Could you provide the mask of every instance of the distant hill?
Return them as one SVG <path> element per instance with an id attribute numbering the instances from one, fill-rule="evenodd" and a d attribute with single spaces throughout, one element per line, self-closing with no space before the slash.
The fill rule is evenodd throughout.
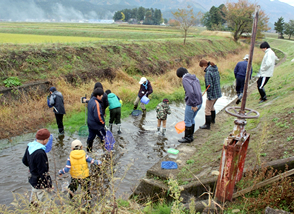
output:
<path id="1" fill-rule="evenodd" d="M 173 18 L 171 11 L 175 11 L 179 8 L 184 8 L 188 5 L 192 6 L 195 13 L 202 12 L 206 12 L 213 6 L 218 6 L 226 3 L 226 0 L 110 0 L 34 0 L 0 0 L 0 19 L 3 20 L 23 21 L 32 19 L 36 20 L 49 19 L 55 19 L 56 21 L 67 20 L 108 19 L 112 19 L 115 11 L 133 8 L 142 6 L 146 8 L 154 8 L 161 9 L 164 18 Z M 257 0 L 257 2 L 270 18 L 271 26 L 282 16 L 287 23 L 290 19 L 294 20 L 294 7 L 288 4 L 275 0 Z M 251 2 L 255 2 L 254 0 L 250 0 Z M 232 0 L 236 2 L 238 0 Z"/>

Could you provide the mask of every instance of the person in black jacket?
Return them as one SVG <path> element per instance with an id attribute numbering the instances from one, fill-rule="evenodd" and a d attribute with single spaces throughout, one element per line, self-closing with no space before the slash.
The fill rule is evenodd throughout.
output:
<path id="1" fill-rule="evenodd" d="M 138 104 L 144 95 L 147 97 L 152 93 L 153 93 L 153 90 L 150 81 L 146 79 L 148 78 L 142 77 L 139 82 L 140 86 L 140 87 L 137 98 L 136 99 L 134 102 L 134 108 L 132 109 L 136 110 L 138 106 Z M 145 105 L 141 102 L 140 106 L 144 114 L 146 113 L 146 109 Z"/>
<path id="2" fill-rule="evenodd" d="M 88 122 L 89 135 L 87 141 L 87 151 L 90 152 L 92 151 L 93 142 L 96 136 L 96 135 L 100 138 L 102 142 L 105 142 L 106 131 L 105 130 L 105 123 L 104 116 L 103 114 L 101 105 L 102 99 L 104 92 L 102 88 L 96 88 L 93 93 L 93 97 L 89 100 L 88 105 L 88 117 L 87 124 Z"/>
<path id="3" fill-rule="evenodd" d="M 28 143 L 25 153 L 22 159 L 23 164 L 28 167 L 30 172 L 29 181 L 32 187 L 32 191 L 31 195 L 30 200 L 33 205 L 36 200 L 43 201 L 47 198 L 45 197 L 52 189 L 52 182 L 51 178 L 49 174 L 49 165 L 47 156 L 45 151 L 46 149 L 45 145 L 49 142 L 50 132 L 46 129 L 39 129 L 36 134 L 36 139 L 32 142 Z"/>
<path id="4" fill-rule="evenodd" d="M 61 92 L 57 91 L 55 87 L 52 87 L 48 90 L 50 91 L 50 95 L 48 97 L 48 105 L 50 108 L 53 107 L 53 111 L 55 114 L 57 124 L 60 136 L 61 135 L 65 134 L 64 133 L 63 119 L 63 115 L 66 114 L 64 106 L 64 101 Z"/>

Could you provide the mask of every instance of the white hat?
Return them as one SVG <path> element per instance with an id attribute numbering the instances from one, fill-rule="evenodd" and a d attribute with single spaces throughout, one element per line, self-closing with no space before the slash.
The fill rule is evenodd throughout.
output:
<path id="1" fill-rule="evenodd" d="M 144 77 L 143 76 L 140 80 L 139 84 L 142 84 L 146 81 L 148 80 Z"/>
<path id="2" fill-rule="evenodd" d="M 71 148 L 73 149 L 77 146 L 82 146 L 82 144 L 80 140 L 74 140 L 71 144 Z"/>
<path id="3" fill-rule="evenodd" d="M 243 59 L 245 59 L 243 60 L 249 59 L 249 54 L 246 54 Z"/>

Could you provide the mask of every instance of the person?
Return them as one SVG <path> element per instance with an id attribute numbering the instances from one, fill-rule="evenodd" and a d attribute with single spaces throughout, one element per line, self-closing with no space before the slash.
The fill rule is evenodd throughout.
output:
<path id="1" fill-rule="evenodd" d="M 161 124 L 161 122 L 163 127 L 162 130 L 162 134 L 164 137 L 166 130 L 166 126 L 167 114 L 171 114 L 171 110 L 169 105 L 169 101 L 166 97 L 162 102 L 158 104 L 156 108 L 158 124 L 157 122 L 157 132 L 160 133 Z"/>
<path id="2" fill-rule="evenodd" d="M 140 87 L 137 98 L 136 99 L 134 102 L 134 108 L 132 109 L 136 110 L 138 106 L 138 104 L 144 95 L 147 97 L 151 94 L 152 94 L 153 90 L 151 84 L 151 82 L 144 77 L 142 77 L 139 82 L 140 86 Z M 142 101 L 140 105 L 144 115 L 146 112 L 146 108 Z"/>
<path id="3" fill-rule="evenodd" d="M 66 114 L 64 106 L 64 101 L 63 96 L 61 92 L 57 91 L 57 90 L 54 86 L 49 89 L 50 93 L 50 94 L 47 98 L 47 103 L 49 107 L 49 108 L 53 107 L 53 111 L 55 114 L 55 116 L 59 132 L 60 136 L 64 134 L 64 130 L 63 119 L 64 114 Z"/>
<path id="4" fill-rule="evenodd" d="M 222 96 L 221 92 L 220 83 L 220 77 L 219 72 L 217 67 L 213 62 L 209 62 L 204 59 L 200 61 L 199 66 L 204 69 L 205 75 L 205 83 L 207 90 L 207 97 L 205 109 L 205 123 L 204 125 L 199 127 L 199 128 L 204 129 L 210 129 L 210 125 L 211 123 L 215 123 L 215 120 L 216 114 L 214 106 L 218 98 Z"/>
<path id="5" fill-rule="evenodd" d="M 178 68 L 176 73 L 178 77 L 182 79 L 182 83 L 185 91 L 185 101 L 186 103 L 184 120 L 185 124 L 185 134 L 183 138 L 179 140 L 178 141 L 178 142 L 183 143 L 191 143 L 193 140 L 193 136 L 195 128 L 195 118 L 202 105 L 202 99 L 201 88 L 199 80 L 194 74 L 190 74 L 186 68 L 181 67 L 179 68 Z"/>
<path id="6" fill-rule="evenodd" d="M 243 96 L 243 91 L 245 82 L 247 67 L 249 56 L 249 54 L 246 54 L 243 59 L 243 61 L 238 62 L 236 66 L 235 65 L 234 73 L 236 81 L 236 90 L 238 98 L 237 99 L 236 103 L 237 105 L 240 103 Z M 251 70 L 250 78 L 251 80 L 252 72 L 252 67 Z"/>
<path id="7" fill-rule="evenodd" d="M 96 136 L 97 135 L 100 139 L 102 143 L 104 143 L 106 134 L 105 127 L 105 123 L 104 116 L 103 114 L 101 105 L 102 99 L 104 92 L 102 88 L 96 88 L 93 92 L 93 97 L 89 100 L 88 105 L 88 117 L 87 122 L 88 126 L 89 134 L 87 141 L 87 151 L 90 152 L 92 151 L 93 142 Z"/>
<path id="8" fill-rule="evenodd" d="M 45 145 L 48 143 L 50 136 L 50 132 L 44 128 L 37 131 L 36 135 L 36 139 L 32 142 L 28 143 L 26 150 L 22 159 L 23 164 L 29 168 L 30 175 L 29 178 L 29 183 L 31 184 L 32 188 L 30 199 L 31 204 L 37 205 L 37 201 L 45 201 L 46 197 L 50 198 L 50 194 L 53 188 L 51 178 L 49 172 L 49 164 L 46 152 L 45 153 L 46 147 Z"/>
<path id="9" fill-rule="evenodd" d="M 121 131 L 121 104 L 120 100 L 118 96 L 111 92 L 111 90 L 106 90 L 105 92 L 107 95 L 109 106 L 110 115 L 109 124 L 110 131 L 112 132 L 113 122 L 118 126 L 118 130 L 117 133 L 119 134 L 123 133 Z"/>
<path id="10" fill-rule="evenodd" d="M 260 95 L 260 99 L 259 103 L 261 103 L 267 101 L 267 98 L 264 87 L 267 83 L 268 81 L 273 75 L 275 63 L 275 60 L 278 59 L 275 54 L 270 47 L 270 46 L 267 42 L 263 42 L 260 46 L 260 49 L 265 52 L 260 68 L 260 73 L 259 71 L 260 76 L 257 82 L 257 87 Z"/>
<path id="11" fill-rule="evenodd" d="M 77 189 L 80 184 L 81 188 L 87 192 L 85 197 L 86 201 L 91 199 L 90 189 L 89 168 L 87 163 L 88 163 L 96 165 L 100 165 L 103 163 L 99 160 L 95 160 L 88 156 L 84 150 L 83 151 L 83 146 L 81 141 L 79 140 L 76 140 L 72 141 L 71 146 L 72 151 L 71 151 L 66 163 L 66 166 L 58 172 L 59 176 L 62 177 L 62 175 L 69 172 L 71 176 L 71 180 L 69 185 L 68 188 L 72 191 L 68 194 L 71 200 L 73 198 L 73 194 Z"/>

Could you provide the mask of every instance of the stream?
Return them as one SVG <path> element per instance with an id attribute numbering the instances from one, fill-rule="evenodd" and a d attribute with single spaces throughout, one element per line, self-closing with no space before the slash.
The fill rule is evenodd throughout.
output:
<path id="1" fill-rule="evenodd" d="M 115 149 L 118 156 L 118 162 L 115 167 L 116 171 L 114 177 L 124 177 L 120 184 L 116 193 L 117 197 L 127 198 L 131 194 L 133 189 L 139 184 L 140 179 L 146 175 L 146 171 L 166 155 L 169 148 L 174 148 L 179 145 L 178 141 L 184 134 L 177 134 L 175 127 L 176 123 L 183 121 L 185 104 L 181 103 L 177 104 L 171 103 L 170 105 L 172 113 L 167 118 L 167 129 L 165 137 L 157 134 L 157 122 L 155 110 L 147 112 L 145 116 L 141 115 L 137 116 L 130 116 L 122 121 L 122 134 L 116 134 L 117 129 L 114 125 L 113 131 L 116 142 Z M 32 189 L 28 181 L 28 168 L 22 164 L 22 158 L 28 143 L 34 140 L 34 133 L 12 138 L 13 146 L 0 150 L 0 161 L 1 165 L 0 172 L 0 204 L 4 204 L 9 205 L 13 200 L 13 193 L 25 194 Z M 53 143 L 53 150 L 47 154 L 49 159 L 50 173 L 53 180 L 56 178 L 56 173 L 65 166 L 65 164 L 71 150 L 70 147 L 72 141 L 76 139 L 81 139 L 85 149 L 87 137 L 80 137 L 76 134 L 68 135 L 66 133 L 64 137 L 56 137 Z M 216 102 L 215 107 L 217 113 L 228 105 L 232 100 L 236 98 L 234 85 L 226 88 L 222 88 L 223 96 Z M 205 121 L 205 116 L 204 114 L 206 95 L 203 95 L 203 104 L 195 119 L 195 132 Z M 94 145 L 93 153 L 88 155 L 92 157 L 94 153 L 96 157 L 99 152 L 94 150 L 99 141 L 95 140 Z M 8 144 L 8 138 L 4 140 L 0 140 L 0 144 Z M 51 130 L 54 136 L 57 136 L 57 130 Z M 65 180 L 70 180 L 69 172 L 65 177 Z M 53 154 L 55 157 L 55 164 L 54 161 Z"/>

